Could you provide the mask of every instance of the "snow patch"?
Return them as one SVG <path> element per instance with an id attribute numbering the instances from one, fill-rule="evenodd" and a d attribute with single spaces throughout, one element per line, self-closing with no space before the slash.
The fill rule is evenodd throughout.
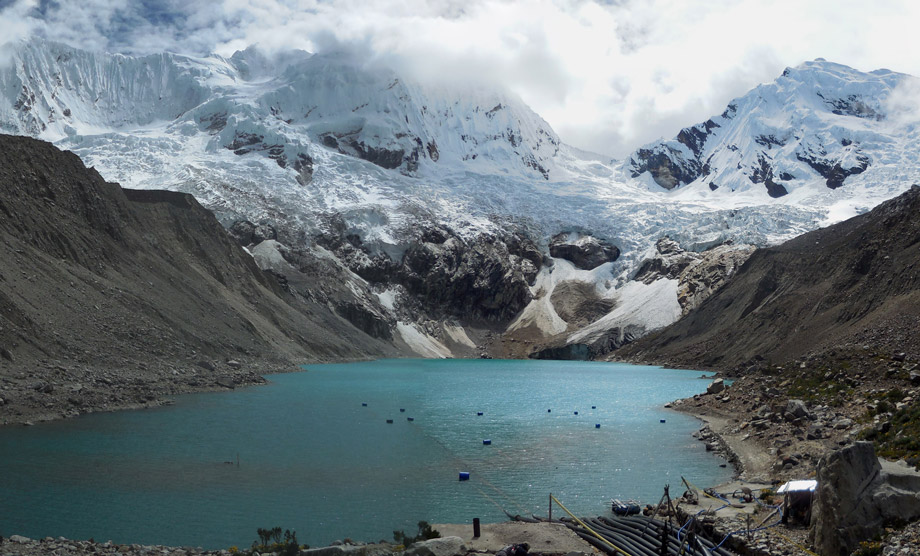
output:
<path id="1" fill-rule="evenodd" d="M 681 317 L 681 309 L 677 295 L 679 280 L 660 279 L 648 285 L 637 281 L 632 281 L 617 291 L 615 296 L 618 306 L 610 313 L 569 337 L 566 344 L 581 343 L 591 336 L 619 327 L 630 325 L 645 327 L 646 332 L 662 328 L 675 322 Z"/>
<path id="2" fill-rule="evenodd" d="M 443 328 L 446 334 L 455 342 L 471 348 L 477 348 L 476 344 L 470 339 L 466 332 L 461 326 L 449 325 L 444 324 Z"/>
<path id="3" fill-rule="evenodd" d="M 402 322 L 397 322 L 397 330 L 403 340 L 414 352 L 423 357 L 428 358 L 447 358 L 452 357 L 451 351 L 438 340 L 426 334 L 411 324 Z"/>

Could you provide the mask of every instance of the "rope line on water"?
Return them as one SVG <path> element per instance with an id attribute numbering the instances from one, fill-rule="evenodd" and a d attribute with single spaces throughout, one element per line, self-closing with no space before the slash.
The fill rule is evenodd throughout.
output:
<path id="1" fill-rule="evenodd" d="M 570 512 L 558 499 L 551 495 L 551 499 L 572 518 L 579 524 L 601 541 L 612 548 L 619 553 L 625 556 L 632 556 L 632 555 L 616 546 L 608 540 L 596 532 L 579 518 Z"/>

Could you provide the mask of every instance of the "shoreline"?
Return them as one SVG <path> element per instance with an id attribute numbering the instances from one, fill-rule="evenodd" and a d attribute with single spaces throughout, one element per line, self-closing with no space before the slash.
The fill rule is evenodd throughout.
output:
<path id="1" fill-rule="evenodd" d="M 221 362 L 202 360 L 163 362 L 152 362 L 115 369 L 103 366 L 95 367 L 90 365 L 69 367 L 56 363 L 40 367 L 31 366 L 19 369 L 17 373 L 0 377 L 0 427 L 20 425 L 26 426 L 70 419 L 84 415 L 156 408 L 175 404 L 174 396 L 225 391 L 267 384 L 269 376 L 303 371 L 303 365 L 358 362 L 372 360 L 368 358 L 347 358 L 333 361 L 315 360 L 296 363 L 288 361 L 239 358 Z"/>

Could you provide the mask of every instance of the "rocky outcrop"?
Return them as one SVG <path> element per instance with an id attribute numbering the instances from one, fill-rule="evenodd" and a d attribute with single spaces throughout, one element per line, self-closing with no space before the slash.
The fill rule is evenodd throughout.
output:
<path id="1" fill-rule="evenodd" d="M 832 453 L 819 462 L 817 470 L 818 485 L 812 513 L 812 537 L 817 553 L 829 556 L 846 556 L 857 548 L 859 542 L 871 539 L 882 532 L 883 526 L 911 521 L 920 517 L 920 472 L 895 464 L 882 464 L 876 456 L 872 444 L 868 442 L 858 442 L 852 445 Z"/>
<path id="2" fill-rule="evenodd" d="M 549 245 L 549 251 L 551 256 L 568 260 L 577 267 L 584 270 L 590 270 L 608 262 L 613 262 L 619 257 L 620 253 L 619 249 L 605 240 L 599 239 L 591 235 L 574 232 L 563 232 L 553 237 Z"/>
<path id="3" fill-rule="evenodd" d="M 547 346 L 536 350 L 527 356 L 532 359 L 588 360 L 595 359 L 616 350 L 641 337 L 647 332 L 644 327 L 636 325 L 627 325 L 622 327 L 618 326 L 590 334 L 580 341 L 571 343 L 551 343 Z"/>
<path id="4" fill-rule="evenodd" d="M 234 223 L 229 227 L 228 231 L 238 242 L 242 246 L 246 246 L 257 245 L 262 242 L 268 240 L 277 240 L 278 236 L 275 226 L 267 221 L 261 221 L 258 223 L 254 223 L 247 220 L 241 220 Z"/>
<path id="5" fill-rule="evenodd" d="M 462 538 L 454 536 L 431 539 L 414 543 L 403 552 L 403 556 L 457 556 L 467 553 L 467 549 Z"/>
<path id="6" fill-rule="evenodd" d="M 630 160 L 629 165 L 632 177 L 638 177 L 645 172 L 649 172 L 656 183 L 667 190 L 692 182 L 703 174 L 703 166 L 697 158 L 690 153 L 686 154 L 679 149 L 665 143 L 649 148 L 639 148 Z"/>
<path id="7" fill-rule="evenodd" d="M 508 322 L 528 304 L 532 297 L 530 287 L 542 265 L 542 255 L 534 243 L 519 233 L 510 232 L 502 236 L 483 234 L 467 240 L 444 226 L 428 225 L 416 229 L 401 258 L 396 261 L 386 253 L 367 247 L 359 236 L 345 232 L 345 226 L 338 227 L 338 232 L 317 237 L 317 242 L 337 254 L 353 272 L 376 286 L 398 285 L 419 302 L 421 310 L 433 318 L 453 317 L 494 322 Z"/>
<path id="8" fill-rule="evenodd" d="M 847 177 L 864 172 L 870 165 L 870 159 L 859 151 L 859 144 L 848 143 L 843 153 L 835 157 L 830 157 L 822 145 L 815 147 L 806 145 L 796 154 L 797 158 L 808 165 L 826 179 L 827 188 L 834 189 L 842 186 Z"/>
<path id="9" fill-rule="evenodd" d="M 297 173 L 295 178 L 302 186 L 311 182 L 313 173 L 313 159 L 307 153 L 300 151 L 294 151 L 283 143 L 267 141 L 265 136 L 260 134 L 237 131 L 230 136 L 224 147 L 232 151 L 237 155 L 241 156 L 251 153 L 260 153 L 275 161 L 279 167 L 284 168 L 290 167 Z M 224 113 L 224 120 L 218 119 L 207 122 L 209 126 L 220 126 L 216 129 L 222 130 L 226 122 Z"/>
<path id="10" fill-rule="evenodd" d="M 679 244 L 665 236 L 656 243 L 656 255 L 646 259 L 639 264 L 634 279 L 649 284 L 661 278 L 678 280 L 678 301 L 684 314 L 698 306 L 729 279 L 754 251 L 752 246 L 743 245 L 737 246 L 730 243 L 720 245 L 699 253 L 682 249 Z"/>

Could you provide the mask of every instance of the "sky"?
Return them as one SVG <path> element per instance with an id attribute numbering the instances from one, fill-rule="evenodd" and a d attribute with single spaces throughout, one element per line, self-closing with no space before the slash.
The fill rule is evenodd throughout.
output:
<path id="1" fill-rule="evenodd" d="M 445 78 L 482 81 L 488 86 L 504 87 L 521 97 L 570 145 L 619 158 L 660 137 L 674 137 L 680 129 L 721 113 L 731 99 L 779 76 L 784 68 L 820 57 L 867 71 L 884 68 L 920 76 L 920 2 L 887 0 L 702 0 L 531 0 L 511 1 L 489 0 L 0 0 L 0 41 L 36 35 L 82 48 L 134 54 L 168 51 L 190 55 L 220 54 L 227 56 L 254 43 L 270 51 L 296 48 L 312 52 L 351 51 L 372 63 L 387 64 L 423 80 Z"/>

